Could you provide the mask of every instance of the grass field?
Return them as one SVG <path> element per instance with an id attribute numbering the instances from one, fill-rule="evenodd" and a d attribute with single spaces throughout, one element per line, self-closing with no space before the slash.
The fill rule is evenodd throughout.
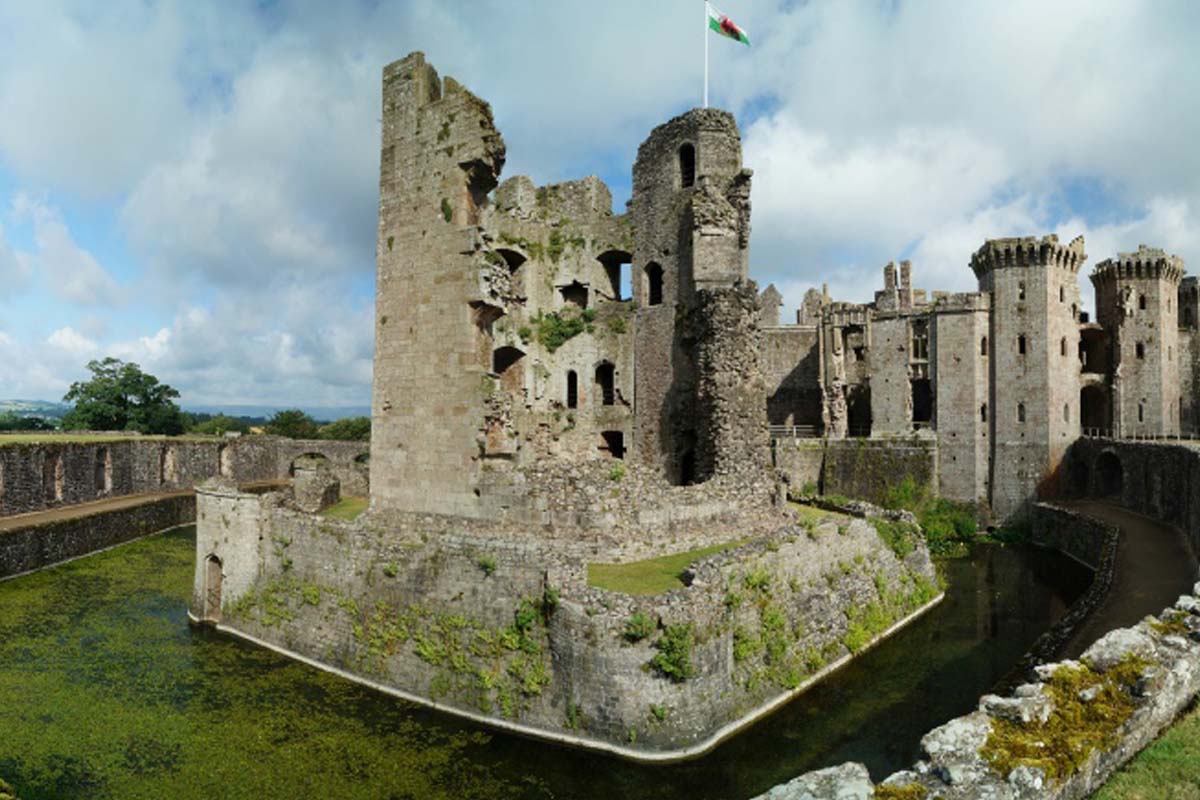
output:
<path id="1" fill-rule="evenodd" d="M 1184 716 L 1119 772 L 1094 796 L 1094 800 L 1200 800 L 1200 710 L 1194 709 Z"/>
<path id="2" fill-rule="evenodd" d="M 113 443 L 129 441 L 214 441 L 220 437 L 192 435 L 174 437 L 150 435 L 128 435 L 64 434 L 40 432 L 28 433 L 0 433 L 0 447 L 18 444 L 74 444 Z"/>
<path id="3" fill-rule="evenodd" d="M 817 524 L 824 520 L 833 520 L 841 522 L 852 518 L 847 515 L 838 512 L 821 509 L 816 507 L 795 502 L 791 502 L 790 505 L 797 514 L 799 521 L 802 525 L 808 523 Z"/>
<path id="4" fill-rule="evenodd" d="M 590 586 L 632 595 L 654 595 L 684 586 L 680 576 L 685 568 L 699 559 L 746 543 L 749 539 L 741 539 L 723 544 L 626 564 L 588 564 L 588 582 Z"/>
<path id="5" fill-rule="evenodd" d="M 321 512 L 322 515 L 331 518 L 348 521 L 355 519 L 367 509 L 369 502 L 368 498 L 354 497 L 343 497 L 341 501 Z"/>

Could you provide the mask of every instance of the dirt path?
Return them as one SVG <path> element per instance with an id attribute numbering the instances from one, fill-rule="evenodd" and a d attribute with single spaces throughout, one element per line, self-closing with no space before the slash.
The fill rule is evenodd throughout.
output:
<path id="1" fill-rule="evenodd" d="M 190 495 L 194 492 L 190 489 L 170 492 L 136 494 L 117 497 L 11 516 L 0 517 L 0 532 L 91 515 L 98 513 L 125 509 L 173 497 Z M 242 491 L 257 492 L 280 488 L 289 484 L 289 480 L 272 480 L 246 483 L 239 487 Z"/>
<path id="2" fill-rule="evenodd" d="M 1198 572 L 1195 559 L 1182 532 L 1171 526 L 1102 501 L 1083 500 L 1059 503 L 1064 506 L 1120 527 L 1122 534 L 1112 585 L 1105 601 L 1082 625 L 1064 650 L 1067 657 L 1076 657 L 1102 635 L 1115 628 L 1131 626 L 1148 614 L 1156 614 L 1173 603 L 1181 594 L 1190 593 Z"/>

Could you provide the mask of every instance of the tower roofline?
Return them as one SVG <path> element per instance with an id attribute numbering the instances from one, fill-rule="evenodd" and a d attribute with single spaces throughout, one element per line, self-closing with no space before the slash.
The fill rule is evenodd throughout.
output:
<path id="1" fill-rule="evenodd" d="M 1040 238 L 1036 236 L 989 239 L 971 257 L 971 267 L 978 279 L 991 270 L 1010 267 L 1055 266 L 1077 272 L 1087 259 L 1083 236 L 1076 236 L 1067 246 L 1060 243 L 1057 235 L 1049 234 Z"/>
<path id="2" fill-rule="evenodd" d="M 1160 279 L 1179 284 L 1185 273 L 1183 258 L 1168 254 L 1160 248 L 1152 248 L 1140 243 L 1137 251 L 1130 253 L 1118 253 L 1116 258 L 1107 259 L 1097 264 L 1090 277 L 1094 285 L 1109 280 Z"/>

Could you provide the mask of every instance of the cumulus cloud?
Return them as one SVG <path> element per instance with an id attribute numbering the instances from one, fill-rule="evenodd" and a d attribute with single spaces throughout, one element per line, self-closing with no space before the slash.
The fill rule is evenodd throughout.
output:
<path id="1" fill-rule="evenodd" d="M 598 173 L 615 186 L 619 208 L 637 146 L 655 125 L 699 102 L 701 65 L 700 15 L 683 4 L 613 0 L 600 18 L 585 17 L 577 4 L 538 0 L 516 5 L 493 0 L 462 4 L 425 0 L 250 5 L 67 0 L 62 3 L 0 5 L 0 174 L 28 188 L 22 211 L 34 247 L 22 253 L 0 234 L 0 279 L 9 289 L 45 280 L 59 299 L 87 305 L 58 338 L 152 366 L 194 402 L 365 403 L 370 382 L 371 308 L 362 294 L 372 275 L 376 228 L 380 68 L 415 49 L 492 103 L 510 152 L 505 176 L 525 172 L 541 182 Z M 1200 55 L 1193 46 L 1200 6 L 1189 0 L 1139 0 L 1103 5 L 1081 0 L 988 3 L 763 0 L 730 12 L 755 35 L 751 49 L 712 41 L 713 102 L 736 111 L 743 127 L 746 165 L 755 169 L 751 273 L 762 284 L 773 280 L 793 308 L 808 288 L 826 282 L 839 299 L 868 300 L 886 261 L 912 258 L 922 288 L 972 289 L 968 258 L 986 237 L 1057 232 L 1065 239 L 1084 233 L 1093 262 L 1145 241 L 1200 264 Z M 152 313 L 134 333 L 128 324 L 105 324 L 119 287 L 78 231 L 69 230 L 60 211 L 81 197 L 111 205 L 136 275 L 121 280 Z M 28 387 L 64 384 L 80 367 L 66 361 L 69 349 L 10 326 L 6 355 L 30 362 Z M 1080 199 L 1077 183 L 1103 191 Z"/>
<path id="2" fill-rule="evenodd" d="M 120 296 L 118 286 L 111 276 L 90 253 L 75 242 L 66 224 L 57 210 L 23 194 L 18 194 L 13 203 L 14 217 L 32 222 L 37 249 L 30 253 L 17 253 L 17 258 L 26 274 L 38 275 L 50 289 L 62 299 L 83 306 L 103 306 L 117 303 Z"/>

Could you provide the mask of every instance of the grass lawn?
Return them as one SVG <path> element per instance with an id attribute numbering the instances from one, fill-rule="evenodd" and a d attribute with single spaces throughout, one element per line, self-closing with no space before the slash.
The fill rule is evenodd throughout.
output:
<path id="1" fill-rule="evenodd" d="M 1094 796 L 1094 800 L 1200 800 L 1200 710 L 1192 709 L 1119 772 Z"/>
<path id="2" fill-rule="evenodd" d="M 824 520 L 829 520 L 844 521 L 852 518 L 839 512 L 821 509 L 814 506 L 792 502 L 789 504 L 797 514 L 799 521 L 802 525 L 809 522 L 817 524 Z"/>
<path id="3" fill-rule="evenodd" d="M 680 576 L 686 567 L 702 558 L 746 543 L 749 539 L 741 539 L 723 544 L 626 564 L 588 564 L 588 582 L 590 586 L 631 595 L 654 595 L 684 586 Z"/>
<path id="4" fill-rule="evenodd" d="M 27 433 L 0 433 L 0 447 L 16 444 L 72 444 L 113 443 L 131 441 L 215 441 L 219 437 L 193 435 L 172 437 L 155 435 L 115 435 L 62 434 L 39 432 Z"/>
<path id="5" fill-rule="evenodd" d="M 336 504 L 321 512 L 322 516 L 348 521 L 355 519 L 367 509 L 369 501 L 367 498 L 355 497 L 344 497 Z"/>

